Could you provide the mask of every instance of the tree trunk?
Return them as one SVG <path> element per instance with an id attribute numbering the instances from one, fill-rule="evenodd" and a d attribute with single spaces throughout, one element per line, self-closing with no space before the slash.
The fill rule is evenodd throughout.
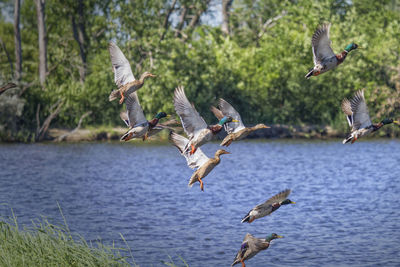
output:
<path id="1" fill-rule="evenodd" d="M 233 0 L 222 0 L 222 15 L 223 19 L 221 27 L 222 32 L 226 35 L 229 35 L 230 33 L 229 22 L 230 10 Z"/>
<path id="2" fill-rule="evenodd" d="M 189 23 L 188 27 L 186 29 L 189 33 L 193 30 L 198 23 L 199 23 L 201 15 L 208 9 L 208 6 L 211 0 L 205 0 L 204 2 L 203 0 L 203 5 L 196 11 L 195 9 L 195 13 L 192 17 L 192 18 Z M 185 37 L 184 39 L 186 39 Z"/>
<path id="3" fill-rule="evenodd" d="M 160 38 L 160 40 L 161 42 L 164 38 L 168 30 L 169 26 L 169 18 L 171 14 L 175 7 L 177 0 L 174 0 L 172 4 L 171 3 L 171 7 L 168 11 L 164 20 L 163 26 L 165 30 L 164 31 Z"/>
<path id="4" fill-rule="evenodd" d="M 187 13 L 187 9 L 188 10 L 186 6 L 183 6 L 182 9 L 181 14 L 180 12 L 179 22 L 176 29 L 175 33 L 175 37 L 178 37 L 183 27 L 185 19 Z"/>
<path id="5" fill-rule="evenodd" d="M 79 46 L 80 50 L 80 55 L 82 63 L 82 67 L 79 68 L 80 78 L 80 82 L 83 83 L 85 79 L 87 72 L 87 58 L 86 60 L 87 54 L 87 40 L 85 27 L 84 8 L 83 0 L 79 0 L 78 2 L 78 6 L 77 11 L 72 14 L 72 25 L 74 38 L 77 42 Z M 76 12 L 78 15 L 78 23 L 76 23 L 76 19 L 75 16 Z"/>
<path id="6" fill-rule="evenodd" d="M 37 12 L 38 30 L 39 55 L 39 79 L 42 86 L 45 83 L 47 71 L 47 45 L 46 38 L 45 17 L 45 0 L 35 0 Z"/>
<path id="7" fill-rule="evenodd" d="M 18 82 L 21 78 L 22 72 L 22 50 L 21 46 L 20 25 L 20 0 L 15 0 L 14 11 L 14 32 L 15 52 L 15 78 Z"/>

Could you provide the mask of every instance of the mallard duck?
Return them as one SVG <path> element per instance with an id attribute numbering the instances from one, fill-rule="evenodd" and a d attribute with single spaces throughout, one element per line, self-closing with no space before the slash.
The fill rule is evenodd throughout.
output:
<path id="1" fill-rule="evenodd" d="M 273 212 L 281 207 L 281 205 L 295 204 L 296 203 L 287 198 L 291 192 L 291 190 L 290 189 L 286 189 L 272 197 L 263 203 L 258 205 L 248 212 L 248 214 L 242 219 L 242 223 L 246 222 L 250 223 L 254 221 L 256 219 L 269 215 Z"/>
<path id="2" fill-rule="evenodd" d="M 16 87 L 17 87 L 17 85 L 13 83 L 8 83 L 0 87 L 0 95 L 9 89 Z"/>
<path id="3" fill-rule="evenodd" d="M 156 75 L 146 71 L 141 76 L 139 80 L 135 80 L 135 78 L 132 72 L 129 62 L 124 55 L 118 46 L 114 43 L 110 42 L 109 45 L 109 51 L 111 59 L 112 67 L 114 74 L 114 78 L 115 82 L 118 87 L 118 90 L 113 90 L 109 96 L 109 101 L 112 101 L 120 96 L 121 98 L 119 102 L 121 105 L 124 101 L 125 97 L 136 91 L 142 87 L 144 83 L 144 80 L 148 77 L 156 77 Z"/>
<path id="4" fill-rule="evenodd" d="M 314 63 L 314 67 L 307 73 L 305 77 L 309 78 L 312 76 L 316 76 L 323 73 L 328 71 L 336 67 L 344 61 L 346 57 L 349 52 L 358 48 L 358 45 L 354 43 L 347 45 L 344 50 L 340 53 L 335 55 L 331 47 L 331 41 L 329 38 L 329 32 L 331 24 L 324 24 L 315 31 L 312 38 L 312 47 Z"/>
<path id="5" fill-rule="evenodd" d="M 127 98 L 125 102 L 126 102 L 126 112 L 121 112 L 120 115 L 121 119 L 125 122 L 129 129 L 120 139 L 122 141 L 128 141 L 133 138 L 138 138 L 142 137 L 144 142 L 149 136 L 153 135 L 166 128 L 164 125 L 157 125 L 160 119 L 168 116 L 165 112 L 161 112 L 157 113 L 155 117 L 151 120 L 147 121 L 145 117 L 142 109 L 140 105 L 138 97 L 136 92 L 132 92 Z"/>
<path id="6" fill-rule="evenodd" d="M 268 235 L 265 239 L 261 238 L 257 238 L 252 235 L 248 233 L 247 233 L 241 245 L 241 247 L 236 256 L 231 266 L 234 266 L 235 264 L 242 263 L 242 267 L 246 267 L 244 261 L 249 259 L 253 257 L 258 253 L 263 250 L 266 250 L 269 246 L 271 241 L 275 239 L 282 238 L 284 237 L 279 235 L 275 233 Z"/>
<path id="7" fill-rule="evenodd" d="M 227 116 L 231 117 L 237 121 L 228 122 L 224 125 L 225 129 L 228 134 L 223 140 L 220 145 L 223 146 L 229 146 L 233 141 L 240 140 L 248 136 L 250 133 L 259 129 L 270 128 L 264 124 L 258 124 L 252 127 L 245 127 L 243 123 L 240 115 L 228 102 L 221 98 L 219 100 L 219 109 L 211 105 L 211 110 L 218 119 L 222 119 L 222 118 Z"/>
<path id="8" fill-rule="evenodd" d="M 376 124 L 372 124 L 367 107 L 364 96 L 364 90 L 360 90 L 355 93 L 354 97 L 350 100 L 344 98 L 341 105 L 342 111 L 346 114 L 348 123 L 351 128 L 351 131 L 348 135 L 343 141 L 343 145 L 349 142 L 353 143 L 359 138 L 365 135 L 376 131 L 380 129 L 383 125 L 394 123 L 400 126 L 400 122 L 392 119 L 384 118 L 381 122 Z"/>
<path id="9" fill-rule="evenodd" d="M 185 151 L 190 151 L 191 155 L 195 152 L 197 148 L 209 141 L 211 141 L 216 134 L 222 130 L 224 124 L 231 122 L 236 122 L 238 121 L 229 116 L 225 116 L 219 120 L 218 124 L 208 126 L 204 120 L 196 110 L 194 106 L 188 100 L 185 94 L 184 88 L 181 86 L 175 89 L 174 98 L 174 104 L 176 112 L 180 118 L 185 132 L 188 136 L 190 141 L 187 144 L 187 148 L 185 148 Z"/>
<path id="10" fill-rule="evenodd" d="M 230 153 L 222 149 L 217 150 L 215 153 L 214 158 L 209 158 L 202 152 L 200 148 L 196 149 L 195 153 L 189 153 L 185 150 L 187 146 L 190 141 L 186 138 L 176 133 L 171 131 L 170 134 L 170 139 L 173 143 L 178 149 L 185 158 L 186 158 L 188 166 L 193 169 L 197 169 L 192 175 L 189 182 L 188 186 L 192 187 L 194 183 L 198 181 L 200 184 L 200 189 L 204 192 L 204 187 L 202 179 L 210 173 L 220 162 L 220 155 L 225 154 L 230 154 Z"/>

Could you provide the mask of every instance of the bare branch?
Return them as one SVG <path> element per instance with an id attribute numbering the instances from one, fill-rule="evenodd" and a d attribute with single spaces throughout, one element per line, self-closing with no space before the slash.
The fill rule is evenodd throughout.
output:
<path id="1" fill-rule="evenodd" d="M 274 26 L 276 21 L 282 18 L 287 15 L 288 12 L 285 10 L 284 10 L 277 16 L 269 19 L 262 25 L 261 30 L 258 34 L 257 37 L 257 39 L 260 39 L 268 28 L 270 28 Z"/>
<path id="2" fill-rule="evenodd" d="M 50 110 L 50 114 L 45 120 L 40 128 L 37 132 L 36 139 L 36 141 L 42 141 L 52 121 L 59 113 L 63 104 L 62 100 L 60 98 L 55 104 L 51 106 Z M 38 126 L 40 125 L 39 118 L 39 105 L 38 108 L 36 116 Z"/>
<path id="3" fill-rule="evenodd" d="M 17 87 L 17 85 L 13 83 L 8 83 L 5 85 L 0 87 L 0 95 L 9 89 L 16 87 Z"/>
<path id="4" fill-rule="evenodd" d="M 57 142 L 64 141 L 68 136 L 72 135 L 80 129 L 81 125 L 83 120 L 93 112 L 91 111 L 89 111 L 85 113 L 80 117 L 77 127 L 71 131 L 58 137 L 55 141 Z"/>

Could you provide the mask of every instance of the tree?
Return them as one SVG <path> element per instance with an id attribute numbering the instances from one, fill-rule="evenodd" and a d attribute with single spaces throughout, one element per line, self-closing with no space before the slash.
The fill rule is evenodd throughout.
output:
<path id="1" fill-rule="evenodd" d="M 15 0 L 14 5 L 14 32 L 15 52 L 15 78 L 18 82 L 21 78 L 22 72 L 22 50 L 21 45 L 20 24 L 20 0 Z"/>
<path id="2" fill-rule="evenodd" d="M 39 54 L 39 76 L 40 84 L 43 86 L 45 82 L 48 68 L 47 67 L 47 42 L 46 37 L 45 16 L 45 0 L 35 0 L 37 13 L 38 32 Z"/>
<path id="3" fill-rule="evenodd" d="M 226 35 L 228 35 L 230 34 L 229 21 L 230 10 L 233 0 L 222 0 L 222 17 L 223 19 L 221 27 L 222 32 Z"/>
<path id="4" fill-rule="evenodd" d="M 74 11 L 71 15 L 73 34 L 74 38 L 79 45 L 81 62 L 82 62 L 82 66 L 79 67 L 80 81 L 82 84 L 85 79 L 87 71 L 87 38 L 85 24 L 84 9 L 84 5 L 83 0 L 77 0 L 77 6 Z"/>

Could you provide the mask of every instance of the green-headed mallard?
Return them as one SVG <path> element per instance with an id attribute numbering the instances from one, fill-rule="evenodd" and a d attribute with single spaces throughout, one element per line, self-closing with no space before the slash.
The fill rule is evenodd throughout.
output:
<path id="1" fill-rule="evenodd" d="M 214 168 L 214 167 L 218 165 L 220 161 L 220 155 L 225 154 L 230 154 L 230 153 L 222 149 L 217 150 L 215 153 L 214 158 L 209 158 L 202 152 L 199 147 L 194 153 L 189 153 L 185 150 L 187 146 L 190 141 L 186 138 L 176 133 L 171 131 L 170 134 L 170 139 L 173 143 L 179 150 L 184 157 L 186 158 L 188 166 L 193 169 L 197 169 L 192 175 L 189 182 L 189 187 L 192 187 L 194 183 L 198 181 L 200 185 L 201 190 L 204 191 L 204 187 L 203 184 L 202 179 L 210 173 Z"/>
<path id="2" fill-rule="evenodd" d="M 121 112 L 120 116 L 122 120 L 126 123 L 129 128 L 129 130 L 121 137 L 121 141 L 127 141 L 133 138 L 143 138 L 143 141 L 147 139 L 147 137 L 155 134 L 165 128 L 163 125 L 157 125 L 161 118 L 167 117 L 167 114 L 165 112 L 161 112 L 157 113 L 155 117 L 151 120 L 147 121 L 145 117 L 142 109 L 140 105 L 138 97 L 136 92 L 132 92 L 126 99 L 126 112 Z"/>
<path id="3" fill-rule="evenodd" d="M 269 247 L 270 243 L 273 239 L 282 238 L 284 237 L 279 235 L 275 233 L 268 235 L 265 239 L 261 238 L 257 238 L 252 235 L 248 233 L 247 233 L 241 245 L 241 247 L 236 256 L 231 266 L 234 266 L 235 264 L 242 263 L 242 267 L 246 267 L 244 261 L 249 259 L 253 257 L 259 252 L 263 250 L 265 250 Z"/>
<path id="4" fill-rule="evenodd" d="M 224 125 L 225 129 L 228 134 L 221 143 L 221 146 L 229 146 L 233 141 L 240 140 L 248 136 L 252 132 L 259 129 L 270 128 L 264 124 L 258 124 L 252 127 L 245 127 L 243 123 L 240 115 L 228 102 L 221 98 L 219 100 L 219 109 L 211 105 L 211 110 L 218 119 L 222 119 L 224 117 L 232 117 L 236 121 L 229 122 Z"/>
<path id="5" fill-rule="evenodd" d="M 343 141 L 343 145 L 351 141 L 353 143 L 359 138 L 365 135 L 376 131 L 380 129 L 383 125 L 394 123 L 400 125 L 399 121 L 394 120 L 386 118 L 379 123 L 375 124 L 372 124 L 367 107 L 364 96 L 364 90 L 360 90 L 355 93 L 354 97 L 350 100 L 344 98 L 341 105 L 342 111 L 346 114 L 348 123 L 351 128 L 351 131 L 348 135 Z"/>
<path id="6" fill-rule="evenodd" d="M 124 55 L 118 46 L 114 43 L 110 42 L 109 45 L 109 51 L 111 59 L 112 67 L 114 74 L 114 78 L 115 82 L 118 87 L 118 90 L 113 90 L 109 96 L 109 102 L 114 100 L 121 96 L 119 103 L 122 104 L 126 96 L 127 96 L 141 88 L 144 84 L 144 80 L 148 77 L 154 77 L 157 76 L 149 72 L 144 72 L 141 76 L 139 80 L 135 80 L 135 78 L 132 72 L 129 62 Z"/>
<path id="7" fill-rule="evenodd" d="M 314 67 L 307 73 L 305 77 L 309 78 L 312 76 L 316 76 L 323 73 L 328 71 L 336 67 L 344 61 L 348 53 L 353 50 L 358 48 L 358 45 L 354 43 L 347 45 L 344 50 L 340 53 L 335 55 L 331 47 L 331 41 L 329 38 L 329 32 L 331 24 L 324 24 L 316 30 L 312 37 L 312 47 L 314 63 Z"/>
<path id="8" fill-rule="evenodd" d="M 0 87 L 0 95 L 9 89 L 16 87 L 18 86 L 14 83 L 8 83 Z"/>
<path id="9" fill-rule="evenodd" d="M 211 141 L 214 136 L 215 135 L 222 130 L 224 124 L 231 122 L 236 120 L 229 116 L 224 117 L 220 119 L 218 124 L 208 126 L 204 120 L 196 110 L 194 106 L 188 100 L 185 94 L 184 88 L 182 86 L 175 88 L 174 99 L 174 104 L 176 112 L 180 117 L 185 133 L 189 136 L 189 141 L 184 151 L 190 151 L 191 155 L 195 152 L 197 148 L 209 141 Z"/>
<path id="10" fill-rule="evenodd" d="M 256 219 L 269 215 L 276 210 L 280 208 L 281 205 L 294 204 L 296 203 L 287 198 L 291 192 L 291 190 L 290 189 L 286 189 L 272 197 L 263 203 L 258 205 L 251 210 L 242 220 L 242 223 L 246 222 L 250 223 L 254 221 Z"/>

